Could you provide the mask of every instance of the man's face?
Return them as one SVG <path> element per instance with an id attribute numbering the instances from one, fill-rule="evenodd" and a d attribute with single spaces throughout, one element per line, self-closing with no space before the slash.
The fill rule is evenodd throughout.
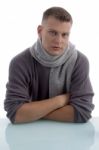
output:
<path id="1" fill-rule="evenodd" d="M 70 30 L 72 25 L 71 22 L 62 22 L 53 17 L 49 17 L 46 21 L 44 21 L 42 25 L 38 26 L 38 33 L 42 43 L 43 48 L 51 55 L 59 55 L 63 53 L 64 49 L 68 46 L 69 38 Z"/>

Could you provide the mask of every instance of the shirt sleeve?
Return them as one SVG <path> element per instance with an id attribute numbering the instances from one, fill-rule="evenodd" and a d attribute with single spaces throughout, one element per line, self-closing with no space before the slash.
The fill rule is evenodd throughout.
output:
<path id="1" fill-rule="evenodd" d="M 91 117 L 91 113 L 94 108 L 93 99 L 94 94 L 90 80 L 89 75 L 89 62 L 86 56 L 79 52 L 78 51 L 78 56 L 73 72 L 71 80 L 70 93 L 71 93 L 70 104 L 74 107 L 75 113 L 75 119 L 74 121 L 79 123 L 83 122 L 87 122 Z"/>
<path id="2" fill-rule="evenodd" d="M 15 114 L 18 108 L 22 106 L 24 103 L 29 102 L 30 98 L 29 89 L 29 76 L 28 74 L 29 72 L 27 68 L 29 68 L 25 65 L 27 65 L 24 60 L 21 60 L 23 59 L 19 57 L 15 57 L 11 62 L 9 66 L 9 77 L 8 82 L 6 86 L 7 90 L 6 91 L 6 98 L 4 102 L 4 107 L 7 112 L 7 116 L 11 121 L 13 123 L 15 118 Z"/>

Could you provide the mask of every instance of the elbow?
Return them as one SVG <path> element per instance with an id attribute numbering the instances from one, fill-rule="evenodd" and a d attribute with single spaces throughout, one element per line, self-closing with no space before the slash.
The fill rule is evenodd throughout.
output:
<path id="1" fill-rule="evenodd" d="M 14 117 L 8 116 L 8 115 L 7 113 L 7 117 L 12 124 L 16 124 L 15 123 Z"/>
<path id="2" fill-rule="evenodd" d="M 86 123 L 90 120 L 92 116 L 91 117 L 91 112 L 85 112 L 85 111 L 82 113 L 76 110 L 75 113 L 75 121 L 73 122 L 80 123 Z"/>
<path id="3" fill-rule="evenodd" d="M 81 117 L 81 120 L 77 122 L 80 123 L 87 123 L 91 118 L 92 117 L 86 118 Z"/>
<path id="4" fill-rule="evenodd" d="M 15 113 L 12 113 L 9 111 L 8 110 L 6 115 L 9 120 L 12 124 L 15 124 L 15 114 L 17 113 L 13 112 Z"/>

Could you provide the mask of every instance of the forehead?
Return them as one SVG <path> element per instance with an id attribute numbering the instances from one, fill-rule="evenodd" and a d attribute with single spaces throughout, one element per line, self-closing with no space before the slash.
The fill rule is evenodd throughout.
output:
<path id="1" fill-rule="evenodd" d="M 71 22 L 64 22 L 66 21 L 63 22 L 53 17 L 49 17 L 45 22 L 44 20 L 43 26 L 48 29 L 57 30 L 55 31 L 65 32 L 70 31 L 72 25 Z"/>

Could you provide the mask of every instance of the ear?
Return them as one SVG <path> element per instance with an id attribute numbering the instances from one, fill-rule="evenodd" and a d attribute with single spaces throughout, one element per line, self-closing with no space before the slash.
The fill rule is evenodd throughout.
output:
<path id="1" fill-rule="evenodd" d="M 38 35 L 41 39 L 42 35 L 42 31 L 43 29 L 42 25 L 39 25 L 37 28 Z"/>

